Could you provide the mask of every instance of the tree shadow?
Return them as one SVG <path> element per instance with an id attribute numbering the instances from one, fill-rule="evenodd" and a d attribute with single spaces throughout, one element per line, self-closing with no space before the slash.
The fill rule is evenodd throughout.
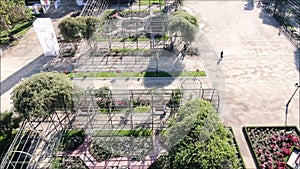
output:
<path id="1" fill-rule="evenodd" d="M 254 0 L 248 0 L 248 1 L 244 6 L 244 10 L 253 10 L 254 8 Z"/>
<path id="2" fill-rule="evenodd" d="M 298 71 L 300 72 L 300 48 L 297 48 L 294 52 L 295 65 Z"/>
<path id="3" fill-rule="evenodd" d="M 260 15 L 259 13 L 259 18 L 261 19 L 263 24 L 269 25 L 275 27 L 275 28 L 279 28 L 280 26 L 280 25 L 272 15 L 268 13 L 265 9 L 261 8 Z"/>
<path id="4" fill-rule="evenodd" d="M 12 88 L 14 86 L 19 82 L 21 78 L 28 77 L 29 77 L 35 74 L 40 73 L 42 67 L 54 58 L 54 56 L 52 57 L 47 56 L 46 58 L 43 54 L 25 66 L 21 69 L 16 72 L 1 82 L 1 95 L 2 95 Z"/>
<path id="5" fill-rule="evenodd" d="M 156 87 L 161 88 L 169 85 L 173 83 L 178 76 L 180 76 L 181 72 L 184 70 L 185 66 L 184 61 L 184 57 L 183 59 L 176 55 L 177 52 L 170 52 L 166 50 L 162 49 L 159 53 L 160 53 L 157 57 L 157 58 L 153 57 L 149 62 L 148 66 L 146 70 L 144 70 L 145 74 L 144 75 L 144 86 L 147 88 L 151 88 Z"/>
<path id="6" fill-rule="evenodd" d="M 48 18 L 55 19 L 61 18 L 67 15 L 72 12 L 79 11 L 79 16 L 81 9 L 82 11 L 83 6 L 78 6 L 76 2 L 77 1 L 62 1 L 60 6 L 56 9 L 55 8 L 53 4 L 49 10 L 48 10 L 46 14 L 41 15 L 40 17 L 44 18 Z"/>

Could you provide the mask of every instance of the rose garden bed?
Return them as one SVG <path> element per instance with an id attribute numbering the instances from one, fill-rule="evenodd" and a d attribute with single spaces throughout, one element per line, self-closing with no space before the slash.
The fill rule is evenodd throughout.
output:
<path id="1" fill-rule="evenodd" d="M 65 168 L 68 169 L 66 168 L 77 169 L 88 169 L 88 168 L 84 162 L 79 158 L 81 157 L 69 156 L 65 156 L 63 157 L 58 157 L 54 158 L 54 159 L 51 164 L 51 169 L 61 169 Z"/>
<path id="2" fill-rule="evenodd" d="M 89 152 L 96 158 L 98 162 L 109 159 L 110 158 L 124 156 L 129 157 L 135 160 L 140 160 L 147 155 L 152 148 L 152 139 L 149 135 L 149 137 L 126 137 L 122 136 L 112 137 L 101 137 L 97 136 L 99 137 L 93 137 L 91 144 L 89 146 Z"/>
<path id="3" fill-rule="evenodd" d="M 288 168 L 286 164 L 291 152 L 293 147 L 300 147 L 300 136 L 298 129 L 295 127 L 243 127 L 243 131 L 250 150 L 255 161 L 257 168 L 266 169 L 272 169 L 274 168 L 279 169 L 283 169 Z"/>

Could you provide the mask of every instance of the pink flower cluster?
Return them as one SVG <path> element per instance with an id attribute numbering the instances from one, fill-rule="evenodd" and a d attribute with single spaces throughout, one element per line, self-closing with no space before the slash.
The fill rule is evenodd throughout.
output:
<path id="1" fill-rule="evenodd" d="M 300 147 L 300 137 L 298 136 L 297 136 L 296 132 L 289 132 L 288 134 L 283 130 L 276 129 L 270 130 L 265 131 L 260 128 L 259 129 L 255 128 L 254 128 L 249 131 L 250 139 L 252 143 L 253 149 L 256 154 L 259 164 L 261 169 L 284 169 L 287 167 L 285 162 L 287 157 L 291 154 L 291 150 L 293 146 Z"/>

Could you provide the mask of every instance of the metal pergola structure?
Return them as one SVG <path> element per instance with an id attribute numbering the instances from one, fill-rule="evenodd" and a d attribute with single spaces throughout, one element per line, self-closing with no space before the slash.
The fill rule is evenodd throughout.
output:
<path id="1" fill-rule="evenodd" d="M 106 8 L 107 10 L 108 1 L 106 0 L 87 0 L 87 1 L 82 10 L 80 14 L 80 16 L 92 16 L 97 17 L 101 16 L 101 15 Z"/>
<path id="2" fill-rule="evenodd" d="M 22 124 L 18 132 L 10 146 L 7 152 L 3 158 L 0 167 L 2 169 L 18 169 L 49 168 L 53 156 L 61 138 L 64 129 L 70 124 L 72 120 L 75 116 L 70 113 L 66 112 L 54 112 L 54 113 L 43 118 L 33 119 L 35 120 L 26 119 Z"/>
<path id="3" fill-rule="evenodd" d="M 97 136 L 98 131 L 128 130 L 149 130 L 153 131 L 165 129 L 167 122 L 172 115 L 173 117 L 180 108 L 167 104 L 176 89 L 147 89 L 125 90 L 113 90 L 111 99 L 112 103 L 106 111 L 108 113 L 100 113 L 100 110 L 106 110 L 98 106 L 92 89 L 89 89 L 77 98 L 78 103 L 73 113 L 63 112 L 56 112 L 44 118 L 24 121 L 10 147 L 3 159 L 0 166 L 1 169 L 22 169 L 49 168 L 62 138 L 61 137 L 65 130 L 74 129 L 84 129 L 86 133 L 96 140 L 101 137 Z M 179 89 L 181 98 L 180 104 L 183 104 L 190 99 L 197 98 L 202 98 L 209 101 L 218 109 L 219 99 L 218 92 L 214 89 Z M 148 112 L 139 112 L 134 109 L 134 103 L 138 100 L 143 100 L 150 108 Z M 193 93 L 193 97 L 190 97 L 190 93 Z"/>
<path id="4" fill-rule="evenodd" d="M 175 115 L 179 108 L 179 106 L 185 104 L 189 100 L 197 98 L 202 98 L 211 102 L 217 110 L 219 106 L 219 96 L 217 90 L 213 89 L 204 89 L 200 88 L 190 89 L 154 89 L 136 89 L 126 90 L 116 89 L 111 91 L 110 104 L 106 107 L 99 107 L 97 103 L 97 99 L 94 95 L 93 89 L 86 90 L 82 96 L 78 105 L 77 117 L 70 127 L 73 129 L 85 129 L 90 131 L 97 130 L 105 130 L 128 129 L 132 130 L 135 129 L 149 129 L 154 130 L 166 127 L 162 122 L 165 122 L 169 119 L 163 119 L 166 117 L 170 117 Z M 176 90 L 180 91 L 179 96 L 181 98 L 180 105 L 176 106 L 169 103 L 170 99 L 176 94 Z M 140 112 L 134 108 L 140 106 L 135 103 L 138 102 L 143 102 L 140 104 L 149 108 L 149 112 Z"/>
<path id="5" fill-rule="evenodd" d="M 295 47 L 299 48 L 300 46 L 300 1 L 298 0 L 288 0 L 280 2 L 278 1 L 279 2 L 272 0 L 262 0 L 263 6 L 269 13 L 273 15 L 276 20 L 282 25 L 281 30 L 288 39 Z"/>
<path id="6" fill-rule="evenodd" d="M 8 169 L 12 168 L 17 169 L 24 168 L 28 169 L 43 168 L 49 168 L 62 138 L 64 131 L 68 129 L 84 129 L 88 135 L 97 138 L 97 131 L 102 130 L 110 131 L 126 129 L 131 130 L 150 130 L 152 131 L 164 129 L 170 117 L 175 115 L 179 108 L 173 105 L 168 103 L 174 94 L 176 89 L 156 89 L 111 90 L 111 103 L 108 108 L 100 108 L 97 104 L 97 98 L 94 96 L 93 89 L 87 90 L 77 97 L 75 111 L 69 112 L 56 112 L 42 119 L 27 120 L 21 125 L 20 129 L 6 154 L 2 160 L 0 167 L 2 169 Z M 132 57 L 135 64 L 139 62 L 143 62 L 145 58 L 149 60 L 155 58 L 157 53 L 165 46 L 166 41 L 164 39 L 163 44 L 157 42 L 153 37 L 155 32 L 162 31 L 160 27 L 157 31 L 149 26 L 151 37 L 148 41 L 142 43 L 136 42 L 113 42 L 114 37 L 113 30 L 108 30 L 108 33 L 98 32 L 100 38 L 106 36 L 110 41 L 101 43 L 91 40 L 83 46 L 82 52 L 80 57 L 77 61 L 76 66 L 81 66 L 85 64 L 92 66 L 91 71 L 103 70 L 102 64 L 105 57 L 115 59 L 110 49 L 119 48 L 133 50 L 137 49 L 146 50 L 150 49 L 150 54 L 143 52 L 137 54 Z M 219 105 L 219 96 L 217 90 L 213 89 L 204 89 L 200 86 L 192 89 L 188 89 L 182 86 L 179 86 L 181 100 L 180 105 L 184 104 L 187 100 L 195 98 L 202 98 L 209 101 L 218 109 Z M 108 2 L 99 0 L 88 0 L 80 15 L 83 16 L 101 16 L 104 10 L 107 9 Z M 126 31 L 132 33 L 128 36 L 137 35 L 141 32 L 137 24 L 129 30 L 125 28 L 125 25 L 121 24 L 120 32 L 124 38 L 128 38 Z M 149 106 L 149 111 L 140 113 L 135 104 L 136 100 L 141 100 L 145 101 L 145 106 Z M 168 18 L 161 20 L 144 20 L 151 25 L 162 25 L 167 23 Z M 165 1 L 165 7 L 171 9 L 173 5 L 173 1 Z M 163 27 L 164 34 L 167 34 L 167 28 Z M 108 21 L 104 24 L 112 24 L 112 22 Z M 108 47 L 109 53 L 106 52 Z M 126 20 L 135 19 L 131 18 Z"/>
<path id="7" fill-rule="evenodd" d="M 87 71 L 91 72 L 104 71 L 116 71 L 116 70 L 106 66 L 111 64 L 110 63 L 119 61 L 122 63 L 135 63 L 131 66 L 136 67 L 139 63 L 143 64 L 146 62 L 157 59 L 161 54 L 163 50 L 168 44 L 169 39 L 164 37 L 168 37 L 168 28 L 169 16 L 168 14 L 175 6 L 173 1 L 166 0 L 163 5 L 165 13 L 151 13 L 150 10 L 151 4 L 149 0 L 149 7 L 145 10 L 139 10 L 146 13 L 149 12 L 148 16 L 142 17 L 132 16 L 132 7 L 128 8 L 128 13 L 130 10 L 130 16 L 125 18 L 119 17 L 116 19 L 105 19 L 104 24 L 100 26 L 103 28 L 95 32 L 91 38 L 81 46 L 77 53 L 76 63 L 74 65 L 74 69 L 78 72 Z M 101 17 L 103 12 L 107 9 L 108 1 L 96 1 L 88 0 L 80 15 L 83 16 L 94 16 Z M 144 38 L 141 42 L 139 38 L 141 34 L 145 35 L 148 34 L 148 41 Z M 141 71 L 143 66 L 133 70 L 131 69 L 128 71 Z M 89 11 L 102 11 L 95 14 L 93 14 Z M 161 39 L 156 39 L 157 35 L 163 36 Z M 124 56 L 130 61 L 123 60 Z M 132 38 L 136 38 L 136 40 L 126 40 Z"/>

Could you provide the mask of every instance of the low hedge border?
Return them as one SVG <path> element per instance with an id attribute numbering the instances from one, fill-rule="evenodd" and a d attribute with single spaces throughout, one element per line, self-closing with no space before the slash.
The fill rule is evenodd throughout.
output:
<path id="1" fill-rule="evenodd" d="M 260 169 L 259 161 L 257 156 L 253 149 L 253 147 L 252 143 L 250 139 L 250 137 L 247 132 L 247 129 L 261 128 L 263 129 L 272 128 L 283 129 L 290 130 L 292 129 L 296 131 L 297 135 L 300 135 L 300 133 L 297 127 L 295 126 L 244 126 L 242 129 L 242 131 L 244 135 L 246 141 L 251 154 L 256 166 L 256 168 Z"/>
<path id="2" fill-rule="evenodd" d="M 241 161 L 242 164 L 241 165 L 242 168 L 245 169 L 246 169 L 245 164 L 242 157 L 241 153 L 236 140 L 234 132 L 232 128 L 233 127 L 228 127 L 228 129 L 231 133 L 233 137 L 233 142 L 235 146 L 237 153 L 237 155 Z"/>
<path id="3" fill-rule="evenodd" d="M 137 137 L 141 136 L 145 137 L 153 135 L 152 134 L 152 130 L 148 129 L 146 130 L 101 130 L 97 132 L 96 133 L 96 134 L 92 136 L 95 137 L 103 137 L 120 136 L 130 136 Z"/>

